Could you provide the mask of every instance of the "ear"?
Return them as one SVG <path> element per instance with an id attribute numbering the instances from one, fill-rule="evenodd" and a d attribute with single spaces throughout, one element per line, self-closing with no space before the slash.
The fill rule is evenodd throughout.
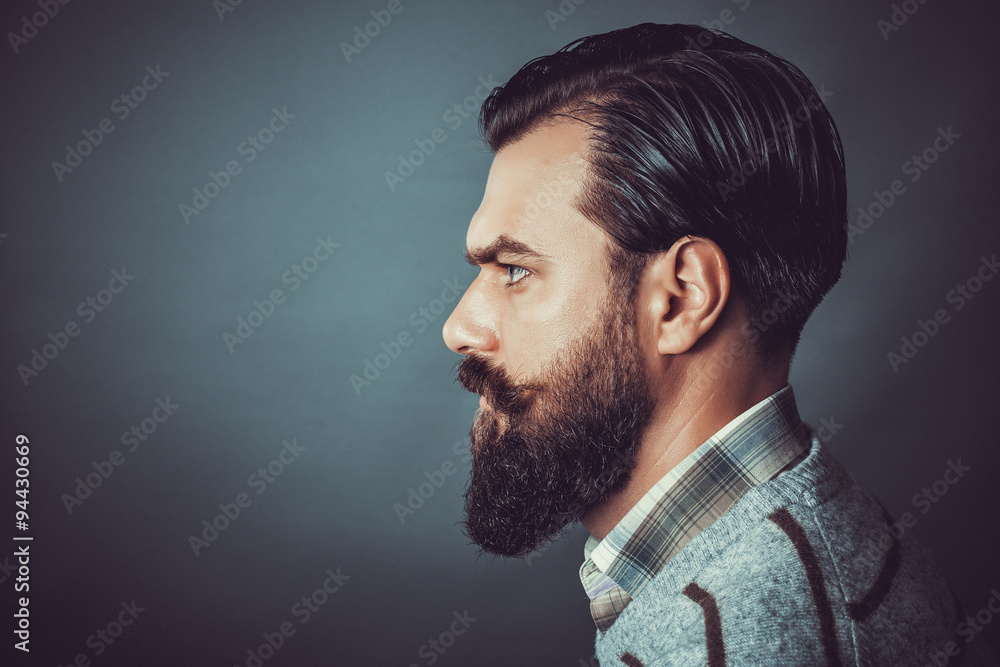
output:
<path id="1" fill-rule="evenodd" d="M 653 259 L 647 275 L 648 304 L 654 317 L 654 333 L 658 353 L 662 355 L 683 353 L 691 349 L 713 326 L 720 316 L 730 293 L 730 275 L 727 259 L 719 246 L 709 239 L 687 235 L 675 242 L 671 248 Z"/>

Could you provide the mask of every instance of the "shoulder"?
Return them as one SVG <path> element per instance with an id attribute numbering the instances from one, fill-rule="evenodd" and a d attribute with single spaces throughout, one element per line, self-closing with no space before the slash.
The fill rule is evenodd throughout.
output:
<path id="1" fill-rule="evenodd" d="M 763 653 L 781 656 L 781 664 L 856 664 L 900 661 L 923 664 L 935 649 L 953 640 L 960 617 L 955 598 L 928 552 L 907 533 L 898 538 L 893 518 L 877 499 L 857 484 L 815 438 L 810 455 L 798 466 L 750 492 L 683 548 L 636 597 L 604 637 L 598 639 L 599 655 L 617 665 L 621 652 L 629 650 L 640 664 L 706 664 L 712 651 L 726 655 L 731 664 L 753 663 Z M 656 662 L 663 655 L 671 655 L 670 663 Z"/>

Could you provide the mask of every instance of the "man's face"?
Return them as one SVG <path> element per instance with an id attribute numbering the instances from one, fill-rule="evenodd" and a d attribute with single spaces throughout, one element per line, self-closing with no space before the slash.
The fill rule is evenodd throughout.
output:
<path id="1" fill-rule="evenodd" d="M 444 326 L 444 338 L 451 349 L 464 355 L 457 378 L 466 389 L 483 396 L 471 430 L 472 471 L 465 497 L 465 528 L 471 539 L 491 554 L 525 556 L 625 483 L 653 407 L 632 305 L 610 288 L 605 234 L 577 211 L 573 204 L 582 189 L 586 166 L 583 157 L 587 137 L 582 123 L 564 122 L 535 131 L 501 150 L 494 160 L 482 204 L 472 219 L 467 236 L 467 253 L 482 269 Z"/>

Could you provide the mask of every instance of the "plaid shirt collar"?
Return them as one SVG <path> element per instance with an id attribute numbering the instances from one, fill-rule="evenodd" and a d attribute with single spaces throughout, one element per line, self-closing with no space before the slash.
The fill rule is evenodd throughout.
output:
<path id="1" fill-rule="evenodd" d="M 648 491 L 602 541 L 590 536 L 585 546 L 585 561 L 580 570 L 581 581 L 591 601 L 591 613 L 601 634 L 610 627 L 624 608 L 666 564 L 685 545 L 726 511 L 751 487 L 767 481 L 806 454 L 809 447 L 808 436 L 798 414 L 791 386 L 786 386 L 749 409 L 726 425 L 670 471 Z"/>

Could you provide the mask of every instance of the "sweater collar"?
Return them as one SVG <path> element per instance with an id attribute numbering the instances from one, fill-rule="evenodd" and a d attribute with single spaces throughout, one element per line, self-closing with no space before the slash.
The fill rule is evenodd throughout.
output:
<path id="1" fill-rule="evenodd" d="M 581 581 L 591 600 L 591 610 L 599 629 L 606 630 L 624 608 L 684 546 L 732 506 L 749 488 L 769 480 L 806 453 L 809 446 L 808 436 L 799 416 L 791 386 L 786 386 L 736 417 L 690 454 L 655 484 L 602 541 L 590 536 L 584 548 L 585 561 L 580 570 Z"/>

